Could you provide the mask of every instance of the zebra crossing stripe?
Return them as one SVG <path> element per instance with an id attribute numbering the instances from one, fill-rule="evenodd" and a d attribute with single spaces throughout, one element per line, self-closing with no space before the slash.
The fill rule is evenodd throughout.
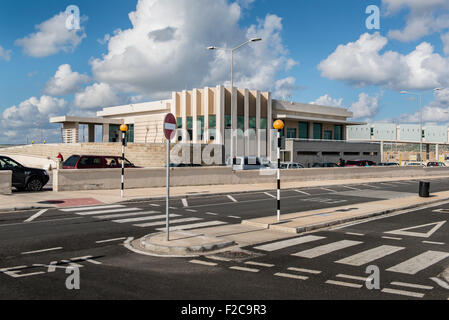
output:
<path id="1" fill-rule="evenodd" d="M 320 246 L 307 250 L 293 254 L 292 255 L 294 256 L 306 258 L 315 258 L 329 253 L 343 249 L 360 244 L 364 242 L 347 240 L 341 240 L 343 241 L 339 241 L 332 243 Z"/>
<path id="2" fill-rule="evenodd" d="M 358 284 L 351 283 L 339 281 L 332 280 L 328 280 L 324 283 L 328 284 L 332 284 L 335 285 L 348 287 L 355 288 L 362 288 L 362 285 Z"/>
<path id="3" fill-rule="evenodd" d="M 412 288 L 426 290 L 432 290 L 433 288 L 432 286 L 428 286 L 415 284 L 399 282 L 391 282 L 391 285 L 407 287 Z"/>
<path id="4" fill-rule="evenodd" d="M 183 219 L 172 220 L 171 219 L 170 224 L 176 224 L 180 223 L 197 221 L 204 220 L 200 218 L 185 218 Z M 147 227 L 158 226 L 162 226 L 166 224 L 165 220 L 161 222 L 157 222 L 141 224 L 136 224 L 133 226 L 140 227 Z"/>
<path id="5" fill-rule="evenodd" d="M 424 297 L 424 294 L 420 293 L 413 292 L 409 291 L 399 290 L 389 288 L 385 288 L 381 290 L 383 291 L 381 292 L 387 293 L 399 295 L 407 296 L 411 297 L 420 298 Z"/>
<path id="6" fill-rule="evenodd" d="M 349 265 L 356 266 L 361 266 L 389 255 L 406 248 L 402 247 L 392 246 L 387 245 L 383 245 L 369 250 L 367 250 L 359 253 L 340 260 L 336 261 L 336 263 Z"/>
<path id="7" fill-rule="evenodd" d="M 148 216 L 136 218 L 123 219 L 117 220 L 113 220 L 113 222 L 118 223 L 122 223 L 135 222 L 153 220 L 157 220 L 166 218 L 166 215 L 160 215 L 156 216 Z M 172 214 L 171 217 L 177 217 L 180 215 Z"/>
<path id="8" fill-rule="evenodd" d="M 287 240 L 280 241 L 260 246 L 253 248 L 255 249 L 270 252 L 282 249 L 300 244 L 311 242 L 319 240 L 326 238 L 325 237 L 310 235 L 306 236 Z"/>
<path id="9" fill-rule="evenodd" d="M 318 274 L 322 273 L 322 271 L 306 269 L 293 267 L 288 268 L 289 271 L 293 271 L 307 273 L 314 274 Z"/>
<path id="10" fill-rule="evenodd" d="M 414 275 L 419 272 L 449 257 L 449 253 L 445 252 L 433 251 L 428 251 L 424 253 L 410 259 L 388 269 L 387 271 L 407 274 Z"/>
<path id="11" fill-rule="evenodd" d="M 100 209 L 105 209 L 122 208 L 126 206 L 120 205 L 108 205 L 106 206 L 102 206 L 84 207 L 75 208 L 63 209 L 59 209 L 59 211 L 68 212 L 82 211 L 86 211 Z"/>
<path id="12" fill-rule="evenodd" d="M 307 280 L 310 278 L 306 276 L 296 275 L 285 273 L 276 273 L 273 275 L 280 277 L 295 279 L 300 280 Z"/>
<path id="13" fill-rule="evenodd" d="M 104 210 L 97 211 L 81 212 L 83 213 L 78 212 L 75 214 L 85 216 L 102 214 L 111 213 L 117 213 L 129 211 L 141 211 L 144 209 L 138 208 L 124 208 L 120 209 Z"/>
<path id="14" fill-rule="evenodd" d="M 173 231 L 182 230 L 186 230 L 190 229 L 206 227 L 211 226 L 215 226 L 227 224 L 226 222 L 218 221 L 212 221 L 208 222 L 200 223 L 184 225 L 180 226 L 170 227 L 170 230 Z M 156 230 L 163 232 L 165 232 L 166 228 L 159 228 Z"/>
<path id="15" fill-rule="evenodd" d="M 143 211 L 141 212 L 136 212 L 121 214 L 117 214 L 98 216 L 96 216 L 93 218 L 105 220 L 107 219 L 122 218 L 129 217 L 146 215 L 160 213 L 159 211 Z"/>

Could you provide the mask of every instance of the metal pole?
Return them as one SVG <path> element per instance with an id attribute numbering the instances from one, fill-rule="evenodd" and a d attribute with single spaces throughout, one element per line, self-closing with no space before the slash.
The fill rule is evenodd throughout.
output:
<path id="1" fill-rule="evenodd" d="M 421 166 L 423 162 L 422 159 L 422 146 L 423 140 L 422 138 L 423 122 L 422 103 L 422 94 L 420 94 L 420 156 Z"/>
<path id="2" fill-rule="evenodd" d="M 169 225 L 170 221 L 169 214 L 169 208 L 170 198 L 169 200 L 170 194 L 170 141 L 171 140 L 167 139 L 167 154 L 166 183 L 166 189 L 167 193 L 166 198 L 166 221 L 167 241 L 170 241 L 169 230 Z"/>
<path id="3" fill-rule="evenodd" d="M 234 50 L 231 50 L 231 108 L 232 108 L 232 104 L 233 96 L 232 98 L 233 93 L 234 81 Z M 231 151 L 230 149 L 231 157 L 231 162 L 233 166 L 234 162 L 233 164 L 234 155 L 234 134 L 233 125 L 232 110 L 231 111 Z"/>
<path id="4" fill-rule="evenodd" d="M 122 164 L 121 181 L 121 198 L 125 197 L 124 196 L 124 185 L 125 161 L 125 145 L 126 133 L 124 132 L 122 132 Z"/>
<path id="5" fill-rule="evenodd" d="M 280 215 L 281 205 L 280 201 L 281 191 L 280 192 L 281 186 L 280 174 L 281 166 L 280 152 L 281 146 L 281 130 L 278 130 L 277 134 L 278 142 L 277 155 L 278 161 L 277 180 L 277 218 L 279 222 L 280 220 Z"/>

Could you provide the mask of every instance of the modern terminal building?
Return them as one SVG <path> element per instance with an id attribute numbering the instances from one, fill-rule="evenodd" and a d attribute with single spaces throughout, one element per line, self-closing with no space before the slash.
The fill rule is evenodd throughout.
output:
<path id="1" fill-rule="evenodd" d="M 276 119 L 281 119 L 286 123 L 282 134 L 286 139 L 285 148 L 282 152 L 283 161 L 300 162 L 307 166 L 317 162 L 337 162 L 340 157 L 346 160 L 364 159 L 378 162 L 380 158 L 380 149 L 379 144 L 368 142 L 347 142 L 347 126 L 365 124 L 348 120 L 354 115 L 345 109 L 277 100 L 273 99 L 270 92 L 217 86 L 172 93 L 171 99 L 106 108 L 99 112 L 96 118 L 86 118 L 67 116 L 51 118 L 50 122 L 62 124 L 62 143 L 78 143 L 80 139 L 79 127 L 86 124 L 89 128 L 88 142 L 95 142 L 95 127 L 102 126 L 102 142 L 120 142 L 119 128 L 122 123 L 129 125 L 128 142 L 137 144 L 164 143 L 163 120 L 166 113 L 171 112 L 177 117 L 178 131 L 176 142 L 185 144 L 220 145 L 224 147 L 224 159 L 234 156 L 256 156 L 273 160 L 276 156 L 276 132 L 271 126 Z"/>

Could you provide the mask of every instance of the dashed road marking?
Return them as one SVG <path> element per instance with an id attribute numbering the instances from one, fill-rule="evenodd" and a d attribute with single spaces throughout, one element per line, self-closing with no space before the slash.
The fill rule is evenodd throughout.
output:
<path id="1" fill-rule="evenodd" d="M 130 211 L 141 211 L 144 209 L 138 208 L 121 208 L 123 209 L 119 209 L 103 210 L 97 211 L 79 212 L 75 213 L 78 215 L 85 216 L 89 216 L 102 214 L 111 213 L 116 213 Z"/>
<path id="2" fill-rule="evenodd" d="M 20 253 L 23 255 L 27 255 L 30 254 L 46 252 L 51 251 L 55 251 L 63 249 L 63 247 L 57 247 L 53 248 L 39 250 L 26 252 L 24 252 Z"/>
<path id="3" fill-rule="evenodd" d="M 199 211 L 192 209 L 185 209 L 185 211 L 195 213 Z"/>
<path id="4" fill-rule="evenodd" d="M 206 212 L 208 213 L 205 213 L 206 215 L 217 216 L 219 215 L 215 213 Z"/>
<path id="5" fill-rule="evenodd" d="M 424 297 L 424 294 L 415 292 L 400 290 L 393 289 L 389 288 L 385 288 L 381 290 L 384 293 L 388 293 L 393 294 L 406 296 L 411 297 L 420 298 Z"/>
<path id="6" fill-rule="evenodd" d="M 293 271 L 306 273 L 315 274 L 321 274 L 322 272 L 322 271 L 307 269 L 301 268 L 292 267 L 288 268 L 289 271 Z"/>
<path id="7" fill-rule="evenodd" d="M 365 234 L 357 233 L 349 232 L 344 233 L 347 235 L 361 236 L 365 236 Z"/>
<path id="8" fill-rule="evenodd" d="M 443 245 L 445 245 L 445 243 L 441 242 L 425 241 L 422 241 L 423 243 L 428 244 Z"/>
<path id="9" fill-rule="evenodd" d="M 362 189 L 354 188 L 355 187 L 341 186 L 344 188 L 352 190 L 361 191 L 362 191 Z"/>
<path id="10" fill-rule="evenodd" d="M 104 215 L 100 216 L 96 216 L 93 218 L 105 220 L 110 219 L 122 218 L 129 217 L 140 216 L 145 215 L 161 213 L 158 211 L 140 211 L 138 212 L 126 213 L 122 214 Z"/>
<path id="11" fill-rule="evenodd" d="M 230 218 L 237 219 L 241 219 L 241 217 L 235 216 L 227 216 Z"/>
<path id="12" fill-rule="evenodd" d="M 119 241 L 128 239 L 125 237 L 123 237 L 121 238 L 110 239 L 106 240 L 96 241 L 97 244 L 104 243 Z"/>
<path id="13" fill-rule="evenodd" d="M 335 276 L 338 278 L 342 278 L 356 280 L 365 281 L 369 278 L 365 277 L 362 277 L 350 275 L 343 274 L 339 274 Z"/>
<path id="14" fill-rule="evenodd" d="M 267 192 L 264 192 L 264 194 L 268 196 L 276 199 L 276 196 L 273 195 Z"/>
<path id="15" fill-rule="evenodd" d="M 194 224 L 185 225 L 172 227 L 170 229 L 171 231 L 184 230 L 199 228 L 205 227 L 209 227 L 227 224 L 226 222 L 218 221 L 209 221 L 211 222 L 206 222 Z M 163 232 L 165 232 L 166 228 L 159 228 L 156 230 Z"/>
<path id="16" fill-rule="evenodd" d="M 411 288 L 427 290 L 432 290 L 433 288 L 432 286 L 428 286 L 416 284 L 400 282 L 392 282 L 389 284 L 397 286 L 401 286 Z"/>
<path id="17" fill-rule="evenodd" d="M 183 198 L 182 201 L 182 203 L 184 207 L 188 207 L 188 205 L 189 207 L 188 202 L 186 198 Z"/>
<path id="18" fill-rule="evenodd" d="M 190 262 L 190 263 L 203 265 L 210 266 L 217 266 L 217 263 L 210 262 L 199 260 L 192 260 L 188 262 Z"/>
<path id="19" fill-rule="evenodd" d="M 226 196 L 230 199 L 230 200 L 234 202 L 238 202 L 233 196 L 229 195 Z"/>
<path id="20" fill-rule="evenodd" d="M 325 188 L 319 188 L 325 191 L 327 191 L 333 193 L 339 193 L 336 191 L 331 189 Z"/>
<path id="21" fill-rule="evenodd" d="M 86 211 L 92 210 L 107 209 L 119 208 L 123 208 L 126 206 L 120 205 L 108 205 L 106 206 L 99 206 L 85 207 L 81 207 L 65 209 L 59 209 L 59 211 L 67 212 Z"/>
<path id="22" fill-rule="evenodd" d="M 402 240 L 402 238 L 390 237 L 386 236 L 382 236 L 383 239 L 394 240 L 398 240 L 398 241 Z"/>
<path id="23" fill-rule="evenodd" d="M 355 288 L 362 288 L 362 285 L 358 284 L 351 283 L 339 281 L 329 280 L 328 280 L 324 283 L 329 284 L 331 284 L 341 286 Z"/>
<path id="24" fill-rule="evenodd" d="M 31 216 L 31 217 L 24 221 L 26 223 L 34 221 L 35 219 L 39 217 L 43 214 L 48 211 L 48 209 L 44 209 L 42 210 L 41 210 L 35 214 Z"/>
<path id="25" fill-rule="evenodd" d="M 160 205 L 158 204 L 150 204 L 150 206 L 156 207 L 160 207 Z"/>
<path id="26" fill-rule="evenodd" d="M 310 196 L 312 194 L 299 190 L 294 190 L 295 192 Z"/>
<path id="27" fill-rule="evenodd" d="M 148 216 L 135 218 L 121 219 L 117 220 L 113 220 L 113 222 L 118 223 L 125 223 L 134 222 L 147 221 L 154 220 L 163 219 L 167 216 L 165 215 L 159 215 L 157 216 Z M 180 215 L 175 214 L 171 214 L 170 217 L 179 217 Z"/>
<path id="28" fill-rule="evenodd" d="M 256 273 L 260 271 L 259 269 L 252 268 L 248 268 L 236 266 L 232 266 L 231 268 L 230 266 L 230 269 L 235 270 L 247 272 Z"/>
<path id="29" fill-rule="evenodd" d="M 262 263 L 258 262 L 248 261 L 249 262 L 245 262 L 245 264 L 250 265 L 252 265 L 257 266 L 270 268 L 276 266 L 273 264 Z"/>
<path id="30" fill-rule="evenodd" d="M 185 218 L 183 219 L 178 219 L 172 220 L 171 219 L 170 224 L 176 224 L 180 223 L 197 221 L 204 220 L 200 218 Z M 136 224 L 133 226 L 140 227 L 145 227 L 160 226 L 164 226 L 166 223 L 166 221 L 161 221 L 159 222 L 148 223 L 140 224 Z"/>
<path id="31" fill-rule="evenodd" d="M 310 278 L 306 276 L 296 275 L 285 273 L 275 273 L 274 275 L 279 277 L 290 278 L 300 280 L 307 280 Z"/>

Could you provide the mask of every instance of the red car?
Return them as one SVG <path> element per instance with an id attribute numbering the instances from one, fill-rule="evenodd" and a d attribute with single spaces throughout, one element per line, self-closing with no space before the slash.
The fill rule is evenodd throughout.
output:
<path id="1" fill-rule="evenodd" d="M 62 169 L 90 169 L 113 168 L 121 168 L 122 161 L 121 157 L 115 156 L 96 156 L 82 155 L 84 156 L 77 155 L 73 155 L 67 159 L 62 165 Z M 136 166 L 130 162 L 125 158 L 125 168 L 136 168 Z"/>
<path id="2" fill-rule="evenodd" d="M 374 166 L 377 164 L 372 161 L 366 160 L 350 160 L 345 162 L 345 167 L 369 167 Z"/>

